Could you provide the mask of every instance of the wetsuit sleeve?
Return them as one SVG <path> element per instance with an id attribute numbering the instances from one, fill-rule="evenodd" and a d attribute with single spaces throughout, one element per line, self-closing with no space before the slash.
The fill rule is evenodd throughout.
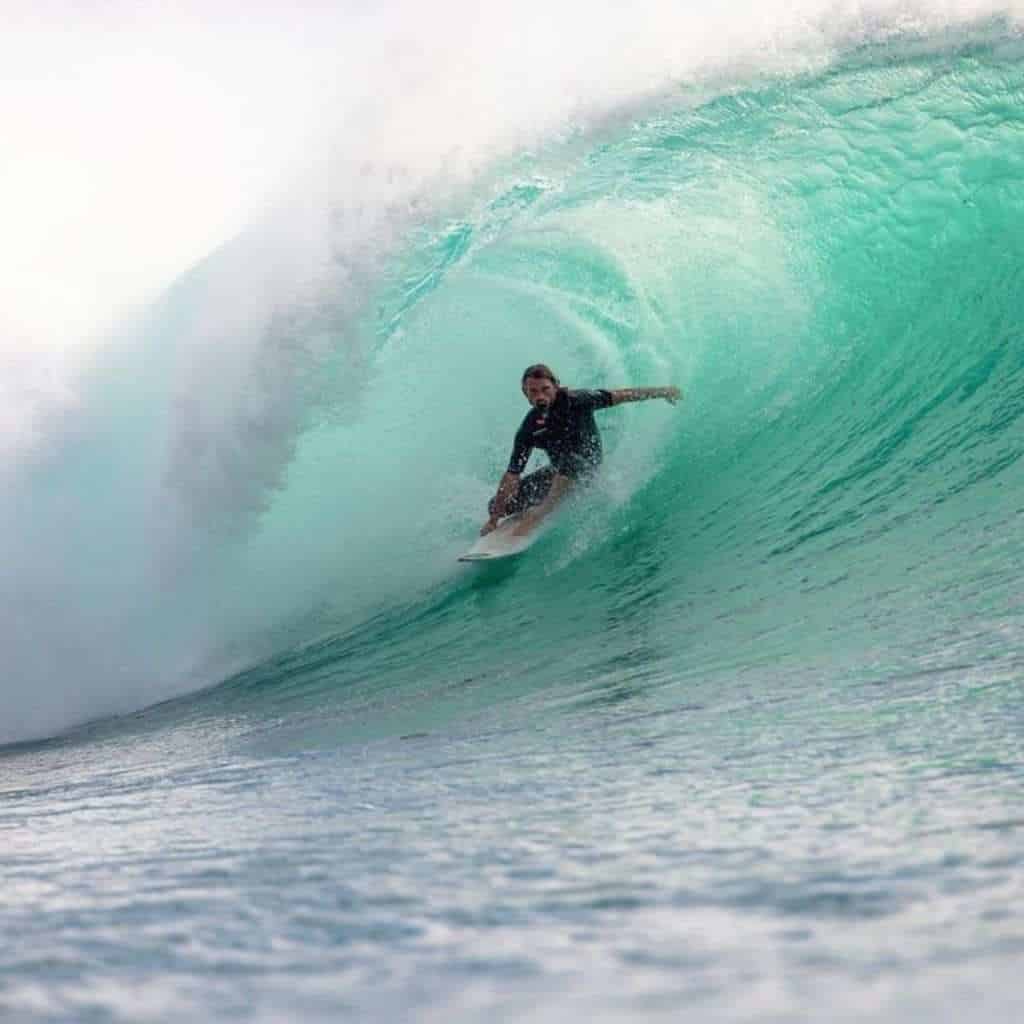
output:
<path id="1" fill-rule="evenodd" d="M 518 475 L 522 473 L 528 463 L 532 450 L 532 446 L 521 428 L 516 434 L 512 454 L 508 466 L 508 472 Z"/>
<path id="2" fill-rule="evenodd" d="M 571 398 L 574 405 L 581 409 L 601 409 L 610 407 L 613 403 L 612 392 L 602 389 L 595 390 L 578 390 L 571 392 Z"/>

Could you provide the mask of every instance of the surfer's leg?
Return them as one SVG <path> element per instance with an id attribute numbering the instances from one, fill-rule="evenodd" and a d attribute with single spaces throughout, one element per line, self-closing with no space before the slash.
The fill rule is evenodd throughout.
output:
<path id="1" fill-rule="evenodd" d="M 516 495 L 505 504 L 505 515 L 513 515 L 540 504 L 547 495 L 556 474 L 554 466 L 547 466 L 522 478 Z"/>
<path id="2" fill-rule="evenodd" d="M 542 503 L 549 491 L 556 475 L 554 467 L 549 465 L 538 470 L 522 479 L 519 490 L 516 496 L 516 512 L 520 512 Z"/>

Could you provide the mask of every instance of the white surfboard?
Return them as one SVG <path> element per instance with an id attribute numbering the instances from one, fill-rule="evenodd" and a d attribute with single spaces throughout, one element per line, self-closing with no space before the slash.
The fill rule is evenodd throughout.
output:
<path id="1" fill-rule="evenodd" d="M 514 531 L 521 521 L 520 516 L 511 516 L 505 520 L 492 532 L 480 538 L 465 552 L 457 560 L 467 562 L 490 561 L 510 557 L 521 553 L 533 544 L 541 530 L 536 527 L 527 534 L 518 536 L 514 535 Z"/>

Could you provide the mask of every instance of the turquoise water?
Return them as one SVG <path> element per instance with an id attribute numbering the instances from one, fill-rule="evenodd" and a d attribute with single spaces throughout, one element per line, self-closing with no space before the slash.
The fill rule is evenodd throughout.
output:
<path id="1" fill-rule="evenodd" d="M 998 24 L 969 36 L 859 48 L 810 73 L 671 90 L 585 131 L 500 160 L 472 184 L 411 221 L 367 264 L 342 264 L 330 281 L 361 277 L 362 299 L 337 303 L 316 289 L 273 313 L 269 345 L 236 382 L 215 347 L 189 378 L 174 340 L 206 331 L 201 305 L 242 240 L 179 283 L 145 326 L 146 348 L 127 342 L 92 381 L 99 401 L 51 458 L 27 471 L 3 515 L 20 586 L 1 590 L 11 663 L 0 768 L 2 855 L 0 1009 L 12 1019 L 695 1020 L 1011 1020 L 1020 1014 L 1024 918 L 1020 518 L 1024 505 L 1024 46 Z M 461 568 L 453 561 L 477 530 L 523 409 L 517 374 L 540 358 L 578 387 L 679 383 L 686 399 L 604 411 L 606 474 L 525 556 L 505 566 Z"/>

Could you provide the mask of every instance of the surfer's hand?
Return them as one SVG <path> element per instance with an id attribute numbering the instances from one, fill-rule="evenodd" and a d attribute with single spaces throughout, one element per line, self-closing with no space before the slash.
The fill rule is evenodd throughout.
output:
<path id="1" fill-rule="evenodd" d="M 480 531 L 480 536 L 485 536 L 497 528 L 498 522 L 497 518 L 491 517 L 482 527 Z"/>
<path id="2" fill-rule="evenodd" d="M 662 396 L 668 403 L 674 405 L 682 398 L 680 388 L 672 386 L 664 388 Z"/>

